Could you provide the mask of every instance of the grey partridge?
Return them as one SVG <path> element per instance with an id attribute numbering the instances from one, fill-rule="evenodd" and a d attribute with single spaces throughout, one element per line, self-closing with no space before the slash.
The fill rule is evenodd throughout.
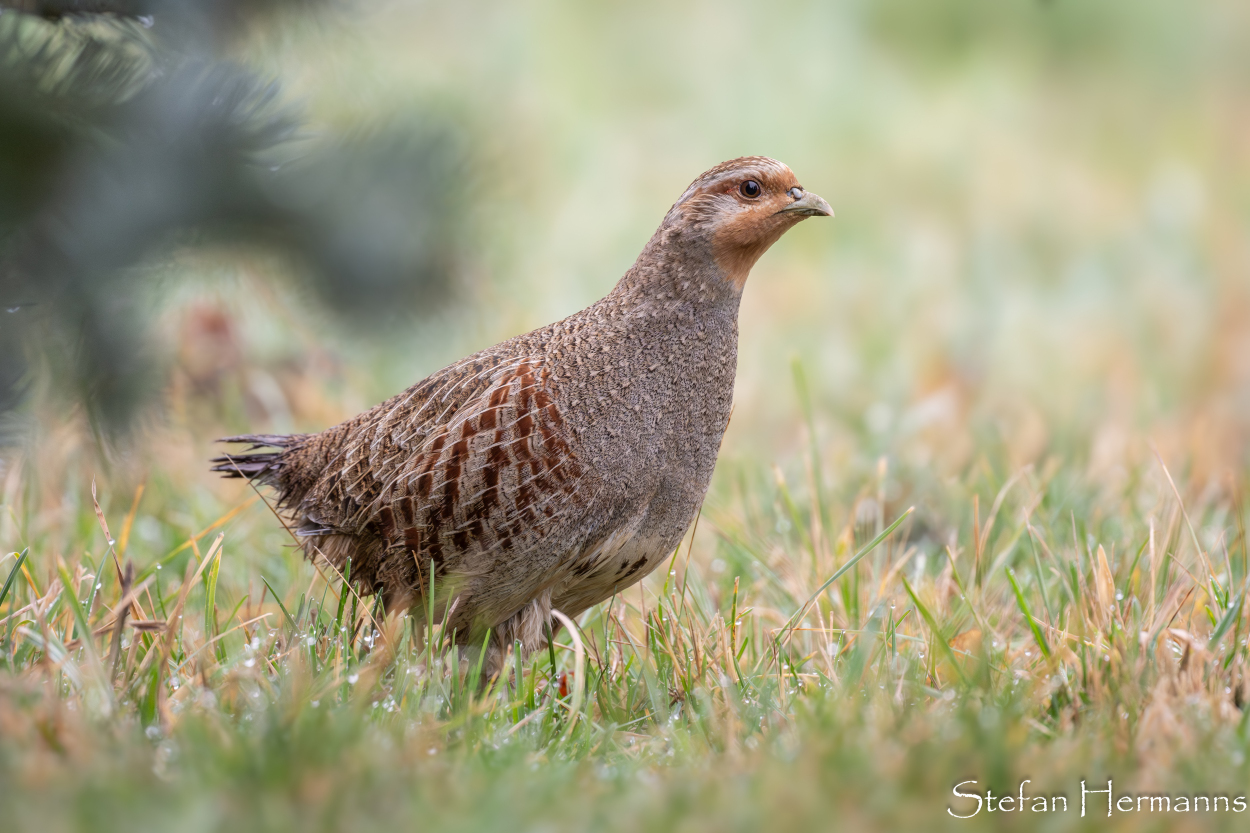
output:
<path id="1" fill-rule="evenodd" d="M 341 572 L 350 558 L 350 578 L 366 593 L 381 593 L 386 610 L 422 605 L 432 585 L 435 615 L 462 646 L 486 646 L 485 673 L 495 673 L 507 648 L 517 642 L 526 653 L 546 643 L 553 608 L 571 617 L 639 581 L 669 556 L 685 534 L 705 496 L 731 409 L 737 354 L 737 318 L 742 290 L 753 264 L 783 233 L 807 216 L 832 216 L 828 202 L 802 188 L 788 166 L 767 157 L 745 157 L 719 164 L 696 179 L 676 201 L 636 261 L 607 296 L 582 311 L 469 356 L 356 417 L 317 434 L 233 436 L 223 442 L 252 444 L 250 449 L 213 459 L 213 470 L 270 486 L 309 558 L 324 557 Z"/>

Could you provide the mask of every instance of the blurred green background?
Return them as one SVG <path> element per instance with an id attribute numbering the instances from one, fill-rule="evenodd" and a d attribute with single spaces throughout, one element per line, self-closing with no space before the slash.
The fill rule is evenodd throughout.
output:
<path id="1" fill-rule="evenodd" d="M 968 464 L 975 433 L 989 432 L 1006 444 L 1016 465 L 1036 460 L 1052 442 L 1099 439 L 1108 466 L 1133 430 L 1184 431 L 1173 423 L 1201 420 L 1226 460 L 1244 460 L 1250 385 L 1247 270 L 1249 28 L 1244 3 L 885 1 L 832 3 L 372 3 L 281 6 L 248 20 L 216 53 L 278 83 L 280 100 L 301 108 L 299 158 L 332 138 L 448 132 L 462 157 L 448 183 L 467 208 L 456 221 L 463 256 L 445 270 L 457 302 L 436 307 L 399 296 L 389 310 L 392 327 L 342 327 L 306 300 L 307 270 L 229 246 L 199 247 L 154 266 L 156 287 L 193 276 L 192 288 L 152 307 L 169 320 L 170 339 L 195 339 L 197 322 L 178 318 L 209 303 L 221 308 L 232 352 L 157 349 L 190 362 L 226 362 L 214 384 L 245 366 L 275 383 L 231 379 L 268 404 L 224 416 L 237 429 L 314 429 L 393 392 L 462 355 L 577 310 L 604 294 L 630 263 L 674 197 L 701 171 L 733 155 L 767 154 L 785 161 L 838 211 L 834 223 L 804 223 L 759 264 L 743 300 L 740 380 L 727 457 L 774 457 L 794 444 L 797 411 L 788 380 L 791 356 L 802 360 L 829 440 L 872 458 L 888 450 L 950 472 Z M 311 345 L 335 360 L 357 398 L 310 413 L 290 400 L 293 381 L 274 368 L 307 359 Z M 381 210 L 358 233 L 392 222 L 400 236 L 427 233 L 431 218 Z M 265 297 L 251 285 L 278 271 L 286 281 Z M 352 208 L 352 180 L 330 200 Z"/>
<path id="2" fill-rule="evenodd" d="M 1250 9 L 1242 2 L 885 0 L 879 2 L 586 4 L 552 2 L 263 4 L 235 17 L 206 47 L 177 14 L 140 18 L 129 34 L 146 44 L 172 28 L 165 54 L 196 56 L 271 83 L 274 107 L 293 114 L 291 136 L 267 150 L 259 168 L 282 172 L 255 188 L 274 204 L 315 205 L 284 251 L 321 253 L 300 261 L 246 236 L 190 231 L 138 259 L 117 291 L 138 314 L 99 326 L 128 334 L 149 328 L 153 339 L 132 352 L 150 393 L 128 424 L 145 426 L 105 453 L 126 495 L 154 469 L 183 495 L 200 494 L 206 521 L 243 488 L 215 482 L 199 466 L 222 433 L 320 430 L 388 396 L 461 356 L 580 309 L 610 290 L 688 181 L 725 158 L 758 153 L 782 159 L 838 212 L 834 221 L 801 224 L 759 262 L 743 296 L 737 400 L 712 495 L 724 496 L 742 471 L 761 477 L 773 460 L 801 479 L 810 430 L 816 432 L 824 481 L 849 498 L 878 491 L 888 504 L 954 502 L 943 486 L 983 469 L 1007 474 L 1058 457 L 1085 469 L 1090 490 L 1114 494 L 1156 447 L 1199 489 L 1245 467 L 1250 431 Z M 83 412 L 54 385 L 56 360 L 35 358 L 22 426 L 53 503 L 74 444 L 56 433 Z M 81 31 L 100 19 L 45 19 L 42 30 Z"/>
<path id="3" fill-rule="evenodd" d="M 873 466 L 881 453 L 947 475 L 963 470 L 986 439 L 1002 444 L 1013 467 L 1037 461 L 1058 444 L 1111 475 L 1143 432 L 1218 476 L 1223 465 L 1245 463 L 1250 387 L 1250 13 L 1244 2 L 884 2 L 756 3 L 376 3 L 257 27 L 236 51 L 307 104 L 313 122 L 338 131 L 433 114 L 460 126 L 474 164 L 462 187 L 472 208 L 470 265 L 455 277 L 465 296 L 454 312 L 355 354 L 344 364 L 364 406 L 472 350 L 570 313 L 603 295 L 628 266 L 671 202 L 700 171 L 744 153 L 777 156 L 835 206 L 834 222 L 802 224 L 761 261 L 743 297 L 737 406 L 723 452 L 728 459 L 784 459 L 803 443 L 789 362 L 796 356 L 806 369 L 826 443 Z"/>

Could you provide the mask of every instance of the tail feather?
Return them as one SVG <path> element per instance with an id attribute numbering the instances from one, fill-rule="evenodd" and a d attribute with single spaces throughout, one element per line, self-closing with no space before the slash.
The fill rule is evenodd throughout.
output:
<path id="1" fill-rule="evenodd" d="M 250 443 L 249 447 L 242 453 L 232 453 L 213 458 L 211 471 L 220 472 L 227 478 L 244 478 L 268 485 L 278 486 L 284 465 L 284 457 L 288 449 L 300 444 L 305 435 L 284 435 L 257 434 L 228 437 L 217 441 L 224 443 Z M 251 453 L 264 448 L 275 448 L 280 450 Z"/>

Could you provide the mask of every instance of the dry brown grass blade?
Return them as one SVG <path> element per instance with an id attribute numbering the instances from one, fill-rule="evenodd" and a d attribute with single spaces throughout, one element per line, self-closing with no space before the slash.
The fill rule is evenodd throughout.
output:
<path id="1" fill-rule="evenodd" d="M 1212 586 L 1214 582 L 1215 572 L 1206 551 L 1202 548 L 1185 504 L 1170 472 L 1157 448 L 1152 443 L 1151 448 L 1163 471 L 1169 485 L 1176 498 L 1181 513 L 1189 532 L 1199 560 L 1203 565 L 1207 574 L 1208 586 Z"/>
<path id="2" fill-rule="evenodd" d="M 1101 627 L 1105 628 L 1110 620 L 1111 613 L 1115 602 L 1115 591 L 1114 578 L 1110 568 L 1104 547 L 1099 545 L 1096 552 L 1096 561 L 1094 569 L 1095 589 L 1099 607 L 1098 622 Z"/>
<path id="3" fill-rule="evenodd" d="M 117 573 L 119 583 L 122 577 L 122 568 L 114 545 L 115 543 L 108 526 L 107 521 L 98 501 L 96 481 L 93 477 L 91 484 L 91 493 L 93 506 L 99 525 L 105 536 L 107 546 Z"/>
<path id="4" fill-rule="evenodd" d="M 120 589 L 122 597 L 117 610 L 114 632 L 108 665 L 110 669 L 110 678 L 115 679 L 119 665 L 121 645 L 125 622 L 130 605 L 130 599 L 135 592 L 132 588 L 134 570 L 132 562 L 128 561 L 121 577 Z"/>
<path id="5" fill-rule="evenodd" d="M 140 483 L 136 489 L 130 509 L 124 521 L 122 529 L 116 545 L 116 552 L 119 557 L 124 556 L 133 526 L 145 488 L 146 483 Z"/>
<path id="6" fill-rule="evenodd" d="M 43 615 L 43 611 L 59 596 L 63 589 L 59 579 L 53 579 L 49 586 L 48 591 L 41 596 L 36 593 L 36 598 L 24 606 L 15 610 L 0 620 L 0 625 L 4 625 L 28 612 L 38 617 Z M 34 588 L 33 581 L 30 587 Z"/>

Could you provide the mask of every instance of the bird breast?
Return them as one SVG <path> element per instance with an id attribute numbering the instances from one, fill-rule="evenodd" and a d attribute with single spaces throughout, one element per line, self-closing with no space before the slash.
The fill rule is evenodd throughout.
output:
<path id="1" fill-rule="evenodd" d="M 583 465 L 594 471 L 601 486 L 589 510 L 590 525 L 598 527 L 597 537 L 628 527 L 632 539 L 646 542 L 645 551 L 630 555 L 631 565 L 646 555 L 644 571 L 654 567 L 652 555 L 669 551 L 681 538 L 705 495 L 731 408 L 736 358 L 737 332 L 735 315 L 699 315 L 695 310 L 679 308 L 666 314 L 628 316 L 594 328 L 594 336 L 582 340 L 575 350 L 555 350 L 560 359 L 553 364 L 559 400 L 573 438 L 573 447 Z"/>

